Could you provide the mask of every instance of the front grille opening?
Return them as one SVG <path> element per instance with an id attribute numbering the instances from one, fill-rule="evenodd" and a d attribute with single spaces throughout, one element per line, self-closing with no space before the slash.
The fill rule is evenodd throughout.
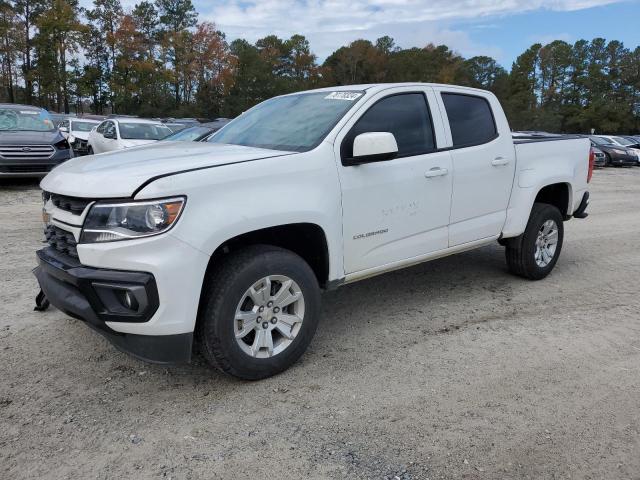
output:
<path id="1" fill-rule="evenodd" d="M 76 215 L 80 215 L 85 209 L 87 205 L 93 201 L 90 199 L 66 196 L 47 192 L 44 192 L 44 197 L 45 201 L 51 198 L 53 205 L 62 210 L 70 212 Z"/>
<path id="2" fill-rule="evenodd" d="M 77 243 L 73 234 L 73 233 L 64 230 L 54 225 L 48 225 L 45 229 L 45 237 L 48 244 L 57 251 L 75 258 L 78 258 L 77 247 Z"/>
<path id="3" fill-rule="evenodd" d="M 0 165 L 0 173 L 47 173 L 52 169 L 53 165 L 27 164 L 19 164 L 17 165 Z"/>

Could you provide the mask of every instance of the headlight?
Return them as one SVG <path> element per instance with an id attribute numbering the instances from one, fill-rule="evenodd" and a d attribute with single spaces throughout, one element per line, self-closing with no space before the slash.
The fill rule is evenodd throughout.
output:
<path id="1" fill-rule="evenodd" d="M 60 150 L 67 150 L 70 148 L 70 144 L 68 140 L 65 138 L 55 144 L 55 147 Z"/>
<path id="2" fill-rule="evenodd" d="M 82 243 L 91 243 L 127 240 L 155 235 L 168 231 L 175 224 L 181 213 L 186 199 L 179 197 L 175 198 L 147 201 L 120 203 L 95 203 L 91 208 L 85 220 L 80 241 Z"/>

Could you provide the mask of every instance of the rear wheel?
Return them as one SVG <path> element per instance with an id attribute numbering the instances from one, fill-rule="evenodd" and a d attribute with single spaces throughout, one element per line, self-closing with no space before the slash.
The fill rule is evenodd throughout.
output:
<path id="1" fill-rule="evenodd" d="M 558 208 L 552 205 L 535 202 L 526 229 L 522 236 L 507 243 L 506 248 L 506 259 L 509 270 L 515 274 L 533 280 L 538 280 L 547 276 L 553 269 L 560 254 L 563 242 L 563 218 Z"/>
<path id="2" fill-rule="evenodd" d="M 320 291 L 315 274 L 304 260 L 294 253 L 277 247 L 256 245 L 231 254 L 210 276 L 204 289 L 197 334 L 201 351 L 210 364 L 226 373 L 244 379 L 255 380 L 271 376 L 288 368 L 303 354 L 313 338 L 319 319 Z"/>

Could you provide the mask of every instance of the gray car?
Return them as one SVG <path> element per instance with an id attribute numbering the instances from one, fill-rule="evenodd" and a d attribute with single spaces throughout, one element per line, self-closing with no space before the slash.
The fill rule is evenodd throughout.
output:
<path id="1" fill-rule="evenodd" d="M 0 104 L 0 177 L 32 177 L 45 176 L 52 168 L 74 156 L 67 140 L 57 128 L 46 110 L 36 107 L 13 104 Z"/>

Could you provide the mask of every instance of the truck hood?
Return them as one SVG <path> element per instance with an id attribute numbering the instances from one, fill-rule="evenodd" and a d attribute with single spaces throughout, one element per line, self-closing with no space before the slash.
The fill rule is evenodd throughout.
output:
<path id="1" fill-rule="evenodd" d="M 292 153 L 280 151 L 233 145 L 210 143 L 161 141 L 149 146 L 138 147 L 102 154 L 74 158 L 53 169 L 39 184 L 43 190 L 64 195 L 89 198 L 107 198 L 130 197 L 144 183 L 153 178 L 187 170 L 219 166 L 240 162 L 277 156 Z"/>
<path id="2" fill-rule="evenodd" d="M 52 145 L 63 139 L 62 135 L 58 130 L 50 131 L 9 131 L 5 130 L 0 132 L 0 145 Z"/>

